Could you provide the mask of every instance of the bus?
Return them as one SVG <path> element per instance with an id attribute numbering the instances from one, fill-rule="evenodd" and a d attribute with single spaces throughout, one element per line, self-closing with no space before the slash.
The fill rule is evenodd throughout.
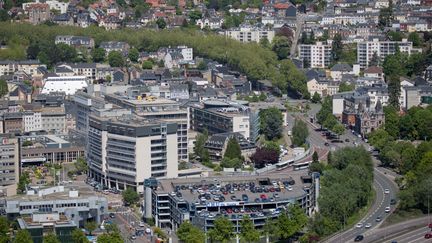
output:
<path id="1" fill-rule="evenodd" d="M 276 170 L 279 171 L 284 169 L 290 166 L 294 163 L 294 159 L 291 159 L 289 160 L 277 163 L 276 166 Z"/>
<path id="2" fill-rule="evenodd" d="M 313 161 L 306 161 L 308 162 L 298 163 L 294 165 L 293 166 L 295 171 L 300 170 L 302 170 L 307 169 L 312 162 Z"/>

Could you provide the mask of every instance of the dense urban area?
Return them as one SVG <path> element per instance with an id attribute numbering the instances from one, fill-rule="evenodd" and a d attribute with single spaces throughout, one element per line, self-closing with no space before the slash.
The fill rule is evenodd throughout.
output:
<path id="1" fill-rule="evenodd" d="M 432 0 L 93 0 L 0 0 L 0 243 L 201 243 L 382 242 L 403 243 L 432 242 L 432 219 L 430 215 L 432 192 Z"/>

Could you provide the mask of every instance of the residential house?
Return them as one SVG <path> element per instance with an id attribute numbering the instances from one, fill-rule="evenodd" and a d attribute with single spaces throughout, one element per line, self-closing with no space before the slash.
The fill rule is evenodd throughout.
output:
<path id="1" fill-rule="evenodd" d="M 93 38 L 92 38 L 85 36 L 72 36 L 68 35 L 70 36 L 56 36 L 55 40 L 55 44 L 63 43 L 70 46 L 79 47 L 85 47 L 89 49 L 94 48 L 95 43 L 94 42 Z"/>
<path id="2" fill-rule="evenodd" d="M 344 75 L 348 74 L 352 74 L 358 76 L 360 72 L 360 67 L 358 64 L 354 64 L 354 65 L 352 68 L 350 65 L 346 64 L 335 64 L 330 70 L 330 75 L 333 80 L 337 81 L 341 81 L 343 76 Z"/>
<path id="3" fill-rule="evenodd" d="M 197 20 L 196 25 L 200 26 L 200 29 L 208 28 L 213 30 L 214 29 L 221 29 L 224 22 L 224 19 L 220 17 L 207 17 Z"/>
<path id="4" fill-rule="evenodd" d="M 53 17 L 52 20 L 55 23 L 59 25 L 63 25 L 72 26 L 74 25 L 74 20 L 72 16 L 67 13 L 63 13 L 65 14 L 60 14 Z"/>
<path id="5" fill-rule="evenodd" d="M 17 72 L 21 71 L 29 75 L 35 75 L 37 72 L 38 68 L 46 66 L 42 64 L 37 60 L 26 60 L 22 61 L 0 60 L 0 76 L 7 75 L 12 75 Z"/>
<path id="6" fill-rule="evenodd" d="M 128 52 L 130 47 L 128 43 L 124 42 L 113 41 L 109 41 L 107 42 L 101 42 L 99 46 L 100 48 L 104 49 L 107 55 L 112 51 L 118 51 L 125 54 L 126 53 Z"/>
<path id="7" fill-rule="evenodd" d="M 385 121 L 385 115 L 382 108 L 382 104 L 378 101 L 376 105 L 374 110 L 367 110 L 362 107 L 361 106 L 359 110 L 357 115 L 356 113 L 354 131 L 358 134 L 359 134 L 363 137 L 365 137 L 372 132 L 384 125 Z"/>
<path id="8" fill-rule="evenodd" d="M 34 3 L 26 6 L 25 11 L 28 12 L 29 18 L 29 22 L 32 24 L 38 24 L 46 21 L 50 19 L 50 9 L 48 4 L 44 3 Z"/>
<path id="9" fill-rule="evenodd" d="M 364 70 L 364 77 L 373 78 L 384 80 L 383 68 L 376 66 L 371 66 L 373 67 L 369 67 Z"/>
<path id="10" fill-rule="evenodd" d="M 233 138 L 237 140 L 238 144 L 240 145 L 241 155 L 245 157 L 245 158 L 249 158 L 255 151 L 256 147 L 255 143 L 248 141 L 244 136 L 237 132 L 229 132 L 227 133 L 221 133 L 215 134 L 209 137 L 204 146 L 209 152 L 210 159 L 220 161 L 223 157 L 227 148 L 229 140 Z"/>

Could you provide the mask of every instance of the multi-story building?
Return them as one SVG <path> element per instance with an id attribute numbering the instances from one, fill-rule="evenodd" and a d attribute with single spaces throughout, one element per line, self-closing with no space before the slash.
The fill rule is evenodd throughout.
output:
<path id="1" fill-rule="evenodd" d="M 66 127 L 66 117 L 65 108 L 63 107 L 43 107 L 40 109 L 42 124 L 42 130 L 44 130 L 50 132 L 64 132 Z"/>
<path id="2" fill-rule="evenodd" d="M 319 173 L 309 175 L 304 171 L 295 171 L 289 175 L 249 176 L 206 178 L 195 178 L 167 180 L 158 180 L 152 185 L 146 185 L 145 218 L 153 217 L 157 226 L 177 230 L 182 222 L 188 221 L 207 232 L 213 227 L 214 220 L 218 217 L 227 217 L 234 225 L 233 232 L 240 232 L 243 215 L 249 215 L 256 229 L 262 229 L 267 219 L 274 219 L 278 217 L 283 209 L 288 209 L 289 204 L 298 204 L 309 216 L 316 210 L 319 191 Z M 271 193 L 264 193 L 265 189 L 275 191 Z M 222 192 L 232 192 L 226 197 Z"/>
<path id="3" fill-rule="evenodd" d="M 159 120 L 147 120 L 135 115 L 125 115 L 120 117 L 104 116 L 104 112 L 98 115 L 90 115 L 89 120 L 88 142 L 87 157 L 90 170 L 89 175 L 103 185 L 121 190 L 124 190 L 128 187 L 135 189 L 139 192 L 143 192 L 143 180 L 151 177 L 158 178 L 175 178 L 178 176 L 177 133 L 177 124 L 173 122 L 166 122 Z"/>
<path id="4" fill-rule="evenodd" d="M 249 107 L 235 103 L 229 103 L 217 100 L 208 100 L 203 102 L 203 106 L 199 105 L 194 105 L 190 107 L 191 113 L 191 129 L 201 132 L 207 130 L 209 134 L 238 132 L 248 140 L 255 141 L 255 139 L 250 132 L 257 128 L 256 119 L 258 112 L 251 111 Z"/>
<path id="5" fill-rule="evenodd" d="M 259 43 L 261 39 L 266 39 L 271 43 L 275 35 L 275 31 L 270 29 L 261 28 L 255 27 L 242 27 L 238 28 L 232 29 L 225 31 L 225 36 L 232 38 L 241 42 L 255 42 Z"/>
<path id="6" fill-rule="evenodd" d="M 189 113 L 188 109 L 182 108 L 178 102 L 162 98 L 157 98 L 153 96 L 146 96 L 143 94 L 130 94 L 128 98 L 117 93 L 113 94 L 106 94 L 104 99 L 108 102 L 127 109 L 139 116 L 148 119 L 156 119 L 164 121 L 168 123 L 177 123 L 178 161 L 188 161 L 188 143 Z"/>
<path id="7" fill-rule="evenodd" d="M 66 74 L 61 76 L 72 76 L 74 75 L 79 76 L 83 76 L 87 77 L 87 80 L 91 82 L 95 81 L 96 79 L 97 68 L 97 64 L 93 63 L 77 63 L 73 64 L 62 64 L 56 67 L 56 69 L 60 68 L 64 68 L 69 71 Z"/>
<path id="8" fill-rule="evenodd" d="M 309 63 L 311 68 L 324 68 L 329 66 L 331 61 L 331 51 L 332 47 L 331 44 L 327 43 L 318 42 L 315 44 L 300 44 L 298 47 L 299 58 L 305 60 Z"/>
<path id="9" fill-rule="evenodd" d="M 73 95 L 77 91 L 82 89 L 88 86 L 88 80 L 86 76 L 64 76 L 60 77 L 47 77 L 44 81 L 44 86 L 42 90 L 42 93 L 47 94 L 53 92 L 65 92 L 67 96 L 68 95 Z"/>
<path id="10" fill-rule="evenodd" d="M 65 216 L 77 225 L 82 228 L 87 220 L 94 220 L 100 224 L 108 211 L 108 202 L 106 198 L 95 195 L 94 191 L 81 186 L 79 191 L 74 189 L 73 187 L 57 186 L 56 187 L 31 189 L 24 195 L 18 195 L 7 198 L 5 210 L 8 218 L 12 220 L 28 215 L 40 213 L 58 213 Z"/>
<path id="11" fill-rule="evenodd" d="M 48 4 L 44 3 L 35 3 L 28 5 L 25 11 L 27 11 L 29 16 L 29 22 L 32 24 L 38 24 L 43 22 L 49 20 L 50 16 L 50 8 Z"/>
<path id="12" fill-rule="evenodd" d="M 357 61 L 360 65 L 361 68 L 365 68 L 369 67 L 370 62 L 373 58 L 374 54 L 376 54 L 382 62 L 387 55 L 391 55 L 396 53 L 397 48 L 399 48 L 400 52 L 405 53 L 409 55 L 414 51 L 412 42 L 406 40 L 405 38 L 401 41 L 381 41 L 378 39 L 374 39 L 370 41 L 357 42 Z"/>
<path id="13" fill-rule="evenodd" d="M 94 47 L 94 39 L 86 36 L 74 36 L 68 35 L 66 36 L 56 36 L 55 40 L 55 44 L 57 44 L 62 43 L 70 46 L 79 47 L 83 46 L 84 47 L 89 48 L 89 49 Z"/>
<path id="14" fill-rule="evenodd" d="M 109 52 L 114 51 L 118 51 L 122 53 L 126 52 L 128 51 L 130 47 L 128 43 L 124 42 L 109 41 L 107 42 L 101 42 L 99 47 L 105 50 L 107 55 L 108 55 Z"/>
<path id="15" fill-rule="evenodd" d="M 73 139 L 73 137 L 67 136 L 45 135 L 30 135 L 28 136 L 21 136 L 21 157 L 20 161 L 22 166 L 26 166 L 30 165 L 41 164 L 47 162 L 51 164 L 57 164 L 74 162 L 80 157 L 85 157 L 85 144 L 80 140 Z"/>
<path id="16" fill-rule="evenodd" d="M 8 136 L 0 137 L 0 154 L 1 152 L 0 161 L 0 190 L 5 196 L 16 195 L 16 184 L 18 183 L 19 173 L 19 148 L 18 139 L 14 138 L 9 138 Z"/>
<path id="17" fill-rule="evenodd" d="M 20 133 L 24 130 L 22 118 L 23 116 L 21 112 L 17 112 L 13 113 L 12 112 L 8 113 L 4 113 L 3 116 L 3 129 L 4 133 Z"/>
<path id="18" fill-rule="evenodd" d="M 60 242 L 73 242 L 72 233 L 74 229 L 77 229 L 77 225 L 72 221 L 65 216 L 57 212 L 49 212 L 47 213 L 35 213 L 18 218 L 17 221 L 19 228 L 27 231 L 30 235 L 33 243 L 43 243 L 44 236 L 51 234 L 56 235 Z"/>
<path id="19" fill-rule="evenodd" d="M 40 112 L 34 112 L 28 111 L 23 113 L 23 117 L 22 117 L 24 132 L 27 132 L 38 131 L 42 130 L 42 116 Z"/>
<path id="20" fill-rule="evenodd" d="M 14 61 L 6 60 L 2 60 L 4 61 L 0 61 L 0 76 L 7 75 L 12 75 L 16 72 L 22 71 L 28 75 L 33 75 L 37 73 L 37 69 L 43 65 L 37 60 Z"/>

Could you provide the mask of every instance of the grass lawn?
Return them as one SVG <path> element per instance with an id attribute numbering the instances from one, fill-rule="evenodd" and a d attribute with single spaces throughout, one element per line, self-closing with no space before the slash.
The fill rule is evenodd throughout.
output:
<path id="1" fill-rule="evenodd" d="M 397 210 L 393 213 L 385 220 L 381 226 L 381 227 L 385 227 L 394 224 L 399 223 L 404 221 L 421 217 L 426 216 L 428 215 L 426 214 L 424 214 L 421 210 L 415 209 L 411 209 L 413 210 L 404 211 L 406 210 Z"/>

